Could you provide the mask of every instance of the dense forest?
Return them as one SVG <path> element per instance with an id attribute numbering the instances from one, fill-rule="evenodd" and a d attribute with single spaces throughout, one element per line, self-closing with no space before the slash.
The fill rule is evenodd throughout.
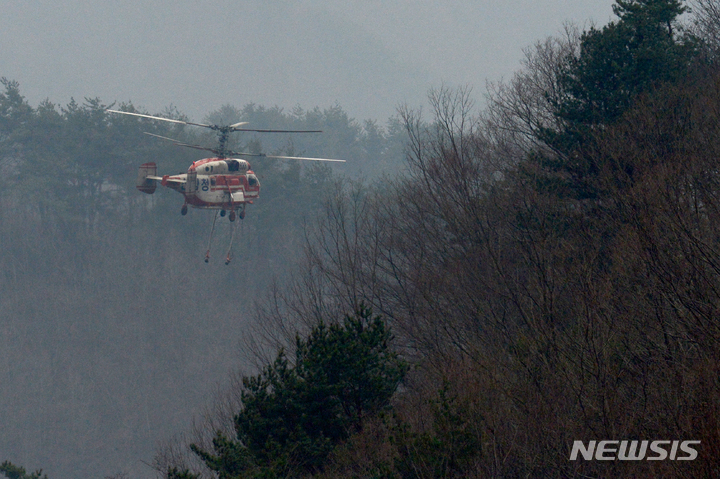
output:
<path id="1" fill-rule="evenodd" d="M 384 128 L 370 121 L 359 124 L 339 108 L 291 111 L 248 104 L 240 109 L 228 105 L 209 115 L 207 121 L 234 123 L 241 118 L 258 128 L 323 129 L 323 135 L 237 136 L 235 148 L 261 152 L 310 154 L 347 159 L 345 170 L 334 171 L 323 165 L 267 160 L 252 163 L 263 185 L 260 201 L 250 207 L 236 237 L 233 264 L 223 265 L 230 229 L 227 221 L 218 224 L 210 265 L 203 262 L 213 214 L 196 209 L 181 217 L 182 197 L 167 189 L 148 197 L 134 189 L 138 166 L 145 161 L 157 161 L 161 172 L 173 174 L 185 170 L 199 154 L 143 134 L 147 132 L 214 147 L 217 139 L 203 131 L 106 113 L 107 105 L 94 98 L 61 106 L 45 102 L 34 108 L 27 104 L 17 83 L 3 78 L 0 99 L 0 275 L 0 384 L 0 411 L 3 433 L 0 437 L 0 454 L 16 464 L 41 466 L 55 477 L 95 477 L 124 471 L 143 478 L 152 475 L 151 463 L 156 442 L 191 427 L 192 418 L 238 365 L 238 340 L 258 301 L 275 280 L 281 280 L 302 250 L 304 225 L 322 211 L 322 199 L 340 175 L 374 178 L 401 168 L 402 132 L 397 121 Z M 176 110 L 155 113 L 182 119 Z M 134 110 L 132 104 L 113 107 Z"/>
<path id="2" fill-rule="evenodd" d="M 149 159 L 168 169 L 183 171 L 197 156 L 142 134 L 149 132 L 196 144 L 214 141 L 203 132 L 108 114 L 99 98 L 66 105 L 27 105 L 17 84 L 4 78 L 0 101 L 0 322 L 0 363 L 3 472 L 9 478 L 43 477 L 23 468 L 44 468 L 49 477 L 150 476 L 173 478 L 300 477 L 558 477 L 716 477 L 720 475 L 720 170 L 720 2 L 667 0 L 615 0 L 615 21 L 582 31 L 574 26 L 529 48 L 521 69 L 507 82 L 490 86 L 485 107 L 477 108 L 469 88 L 431 90 L 431 118 L 407 106 L 384 126 L 350 119 L 340 107 L 322 111 L 229 105 L 207 116 L 210 123 L 252 122 L 253 127 L 323 129 L 324 135 L 295 137 L 239 136 L 237 147 L 265 153 L 306 154 L 347 159 L 345 168 L 270 161 L 254 164 L 264 189 L 243 223 L 241 248 L 232 266 L 202 262 L 210 216 L 196 211 L 180 218 L 178 196 L 161 191 L 151 197 L 134 192 L 135 167 Z M 577 441 L 668 441 L 664 460 L 569 460 Z M 676 460 L 669 441 L 698 440 L 696 460 Z M 172 109 L 157 114 L 183 118 Z"/>

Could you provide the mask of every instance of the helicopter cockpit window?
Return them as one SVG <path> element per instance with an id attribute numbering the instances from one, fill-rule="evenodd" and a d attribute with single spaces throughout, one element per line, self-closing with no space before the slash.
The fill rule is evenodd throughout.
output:
<path id="1" fill-rule="evenodd" d="M 258 186 L 259 184 L 257 177 L 253 174 L 249 174 L 247 177 L 249 186 L 254 187 L 254 186 Z"/>
<path id="2" fill-rule="evenodd" d="M 238 161 L 234 160 L 226 160 L 226 162 L 228 166 L 228 171 L 233 172 L 239 171 L 240 164 Z"/>

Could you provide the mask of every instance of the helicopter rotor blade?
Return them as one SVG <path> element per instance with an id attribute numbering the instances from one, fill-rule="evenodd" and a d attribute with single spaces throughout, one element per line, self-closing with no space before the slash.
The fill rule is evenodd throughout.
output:
<path id="1" fill-rule="evenodd" d="M 291 159 L 313 161 L 341 162 L 346 162 L 346 160 L 324 158 L 304 157 L 289 156 L 271 155 L 260 153 L 252 153 L 242 152 L 228 151 L 227 153 L 234 156 L 244 156 L 264 158 L 279 159 Z"/>
<path id="2" fill-rule="evenodd" d="M 292 159 L 301 160 L 314 161 L 337 162 L 346 162 L 346 160 L 336 159 L 321 158 L 307 157 L 281 156 L 275 155 L 263 155 L 264 157 L 278 159 Z"/>
<path id="3" fill-rule="evenodd" d="M 180 142 L 178 140 L 171 138 L 155 134 L 148 132 L 142 132 L 147 135 L 165 140 L 170 141 L 176 144 L 180 144 Z"/>
<path id="4" fill-rule="evenodd" d="M 179 146 L 191 148 L 199 150 L 208 151 L 220 155 L 219 150 L 211 148 L 198 145 L 189 144 L 181 142 L 172 138 L 166 137 L 148 132 L 144 132 L 144 134 L 172 142 L 174 145 Z"/>
<path id="5" fill-rule="evenodd" d="M 187 144 L 179 141 L 175 139 L 155 134 L 147 132 L 143 132 L 144 134 L 165 140 L 170 141 L 179 146 L 191 147 L 194 148 L 203 149 L 207 149 L 207 148 L 197 145 Z"/>
<path id="6" fill-rule="evenodd" d="M 191 122 L 189 121 L 177 120 L 161 117 L 143 114 L 109 109 L 105 111 L 121 114 L 139 117 L 169 122 L 186 125 L 191 125 L 214 129 L 214 126 L 200 123 Z"/>
<path id="7" fill-rule="evenodd" d="M 157 120 L 179 124 L 197 126 L 211 129 L 216 131 L 225 132 L 233 132 L 237 131 L 248 132 L 271 133 L 322 133 L 322 130 L 290 130 L 268 129 L 262 129 L 240 128 L 243 126 L 248 124 L 248 122 L 240 122 L 227 126 L 205 124 L 181 120 L 177 120 L 145 114 L 115 110 L 111 109 L 105 111 L 121 114 Z"/>
<path id="8" fill-rule="evenodd" d="M 344 162 L 347 160 L 320 158 L 271 155 L 260 153 L 237 152 L 228 150 L 224 152 L 226 155 L 254 157 L 278 159 L 293 159 L 311 161 Z M 178 146 L 186 147 L 205 151 L 209 151 L 218 155 L 222 155 L 220 151 L 216 149 L 189 144 L 181 142 L 172 138 L 167 137 L 147 132 L 143 132 L 147 135 L 172 142 L 173 143 Z"/>
<path id="9" fill-rule="evenodd" d="M 264 133 L 322 133 L 322 130 L 289 130 L 267 129 L 250 129 L 231 127 L 231 131 L 257 132 Z"/>

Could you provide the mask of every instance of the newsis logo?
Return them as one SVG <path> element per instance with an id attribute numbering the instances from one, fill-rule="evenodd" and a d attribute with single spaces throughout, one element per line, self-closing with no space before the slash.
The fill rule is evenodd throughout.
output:
<path id="1" fill-rule="evenodd" d="M 668 460 L 687 461 L 695 460 L 699 455 L 694 445 L 698 445 L 702 442 L 698 440 L 673 441 L 669 440 L 640 441 L 636 440 L 624 440 L 620 441 L 616 440 L 589 441 L 587 445 L 582 441 L 576 440 L 573 445 L 570 457 L 571 462 L 577 460 L 579 454 L 584 460 L 612 461 L 616 460 L 627 461 L 639 461 L 643 460 L 654 461 Z"/>

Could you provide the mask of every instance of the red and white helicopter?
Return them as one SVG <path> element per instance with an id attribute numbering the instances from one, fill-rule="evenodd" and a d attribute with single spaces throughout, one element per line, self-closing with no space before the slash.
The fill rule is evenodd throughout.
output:
<path id="1" fill-rule="evenodd" d="M 216 148 L 209 148 L 183 143 L 173 139 L 149 133 L 148 135 L 171 141 L 176 145 L 214 152 L 218 156 L 194 161 L 185 174 L 157 176 L 157 164 L 151 162 L 140 165 L 136 186 L 142 193 L 153 194 L 157 187 L 157 183 L 181 193 L 185 199 L 180 214 L 186 215 L 189 207 L 216 210 L 212 225 L 208 247 L 205 257 L 205 263 L 209 261 L 211 243 L 218 215 L 224 217 L 227 213 L 231 222 L 237 218 L 244 219 L 246 206 L 259 197 L 260 183 L 246 159 L 230 157 L 241 156 L 333 162 L 346 162 L 337 159 L 285 156 L 234 152 L 226 148 L 229 134 L 235 132 L 290 133 L 321 133 L 321 130 L 283 130 L 242 128 L 248 122 L 241 122 L 226 126 L 203 124 L 130 112 L 108 109 L 108 112 L 206 128 L 217 131 L 220 145 Z M 225 264 L 230 263 L 235 228 L 233 228 Z"/>

